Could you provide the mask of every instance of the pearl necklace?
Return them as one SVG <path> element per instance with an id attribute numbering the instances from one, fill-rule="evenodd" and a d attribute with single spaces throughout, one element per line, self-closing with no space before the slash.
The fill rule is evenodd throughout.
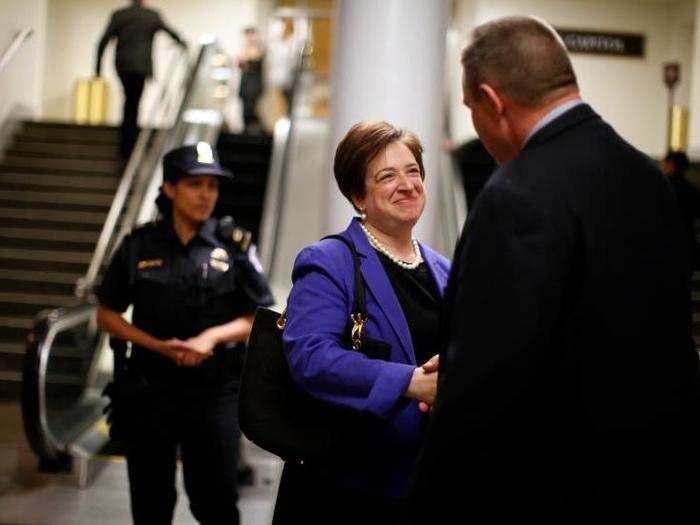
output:
<path id="1" fill-rule="evenodd" d="M 389 251 L 366 227 L 363 223 L 359 223 L 361 227 L 373 248 L 374 248 L 389 258 L 393 262 L 402 268 L 409 270 L 416 269 L 423 261 L 417 240 L 413 237 L 412 240 L 414 255 L 414 261 L 409 263 L 399 259 L 389 252 Z"/>

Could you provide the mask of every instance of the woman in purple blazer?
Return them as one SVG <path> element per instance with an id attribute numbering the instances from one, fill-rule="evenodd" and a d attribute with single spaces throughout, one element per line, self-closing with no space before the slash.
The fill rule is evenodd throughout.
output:
<path id="1" fill-rule="evenodd" d="M 437 384 L 435 360 L 441 302 L 450 267 L 449 261 L 412 237 L 412 231 L 425 206 L 424 173 L 421 144 L 414 134 L 382 122 L 362 122 L 352 127 L 337 148 L 334 165 L 335 178 L 342 193 L 360 214 L 341 235 L 355 246 L 361 262 L 361 272 L 365 282 L 368 321 L 365 327 L 365 337 L 384 342 L 390 347 L 385 360 L 354 351 L 345 343 L 355 290 L 353 258 L 347 245 L 338 239 L 325 239 L 303 249 L 296 259 L 292 275 L 293 287 L 287 304 L 287 322 L 284 334 L 285 351 L 294 380 L 314 397 L 351 412 L 352 418 L 341 451 L 322 463 L 286 463 L 276 505 L 274 523 L 379 523 L 386 525 L 397 520 L 403 495 L 425 430 L 427 407 L 434 402 Z"/>

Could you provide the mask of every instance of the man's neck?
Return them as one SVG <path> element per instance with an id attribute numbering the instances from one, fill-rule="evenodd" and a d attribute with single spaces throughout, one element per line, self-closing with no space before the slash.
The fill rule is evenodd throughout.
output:
<path id="1" fill-rule="evenodd" d="M 557 108 L 563 105 L 580 99 L 580 93 L 576 90 L 556 99 L 541 107 L 534 110 L 530 109 L 524 109 L 520 112 L 522 113 L 516 121 L 516 128 L 517 136 L 520 142 L 520 150 L 524 147 L 527 140 L 540 122 L 548 115 Z"/>

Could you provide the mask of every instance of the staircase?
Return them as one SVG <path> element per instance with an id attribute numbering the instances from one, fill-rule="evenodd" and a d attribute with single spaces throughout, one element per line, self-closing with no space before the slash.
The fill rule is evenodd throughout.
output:
<path id="1" fill-rule="evenodd" d="M 220 188 L 220 197 L 214 215 L 218 217 L 226 215 L 232 216 L 237 224 L 253 233 L 253 242 L 258 242 L 259 230 L 262 214 L 272 147 L 272 138 L 266 135 L 245 135 L 221 133 L 217 143 L 217 148 L 221 163 L 234 174 L 234 180 L 224 183 Z"/>
<path id="2" fill-rule="evenodd" d="M 85 273 L 119 181 L 120 163 L 117 151 L 118 129 L 106 126 L 84 126 L 57 123 L 25 122 L 20 127 L 0 164 L 0 399 L 19 397 L 25 337 L 35 315 L 43 309 L 75 304 L 74 289 L 76 280 Z M 54 375 L 54 381 L 63 381 L 68 388 L 75 379 L 70 377 L 84 366 L 81 356 L 69 347 L 58 349 L 65 374 Z"/>

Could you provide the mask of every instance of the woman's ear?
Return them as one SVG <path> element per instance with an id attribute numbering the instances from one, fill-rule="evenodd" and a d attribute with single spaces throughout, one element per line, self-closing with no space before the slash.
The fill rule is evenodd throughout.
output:
<path id="1" fill-rule="evenodd" d="M 172 183 L 167 181 L 163 183 L 163 190 L 166 196 L 172 200 L 174 197 L 175 189 L 175 185 Z"/>
<path id="2" fill-rule="evenodd" d="M 365 209 L 365 198 L 359 198 L 358 196 L 354 195 L 353 195 L 351 199 L 353 204 L 356 209 L 363 213 Z"/>

